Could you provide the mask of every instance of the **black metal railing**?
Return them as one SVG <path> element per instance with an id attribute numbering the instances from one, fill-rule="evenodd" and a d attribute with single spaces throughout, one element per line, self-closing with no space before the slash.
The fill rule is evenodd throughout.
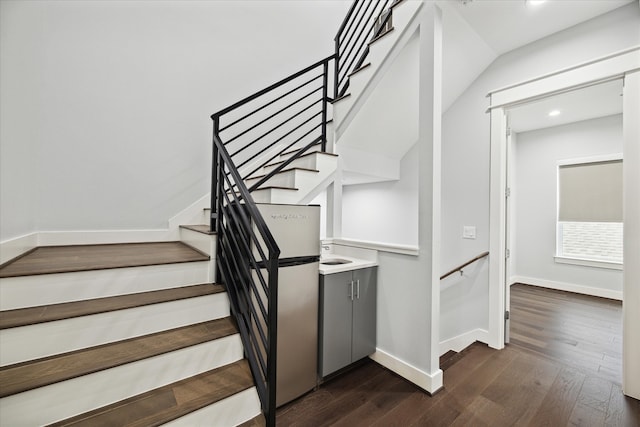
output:
<path id="1" fill-rule="evenodd" d="M 275 391 L 276 377 L 278 266 L 279 248 L 251 197 L 224 144 L 214 132 L 214 182 L 215 188 L 211 198 L 215 201 L 215 229 L 217 233 L 217 262 L 218 280 L 225 284 L 230 300 L 232 313 L 236 319 L 246 357 L 249 362 L 263 410 L 268 425 L 275 425 L 276 396 Z M 236 188 L 227 192 L 228 188 Z"/>
<path id="2" fill-rule="evenodd" d="M 390 29 L 392 16 L 391 7 L 399 1 L 395 0 L 355 0 L 352 5 L 341 25 L 334 40 L 335 46 L 336 66 L 334 72 L 334 97 L 339 98 L 345 94 L 349 85 L 349 75 L 362 66 L 369 53 L 369 42 Z"/>
<path id="3" fill-rule="evenodd" d="M 391 27 L 391 6 L 399 0 L 355 0 L 340 28 L 335 39 L 335 53 L 284 79 L 213 114 L 213 151 L 210 229 L 217 232 L 217 258 L 218 280 L 226 285 L 232 312 L 237 322 L 246 357 L 251 368 L 268 427 L 275 425 L 276 385 L 278 273 L 280 251 L 251 194 L 265 183 L 315 146 L 326 152 L 329 92 L 329 87 L 333 88 L 334 99 L 344 94 L 348 86 L 348 75 L 363 65 L 369 51 L 368 43 Z M 283 161 L 273 162 L 286 152 L 286 156 Z M 334 68 L 330 72 L 330 65 L 333 60 Z"/>
<path id="4" fill-rule="evenodd" d="M 251 193 L 317 144 L 322 152 L 326 150 L 327 136 L 329 65 L 333 59 L 332 55 L 212 115 L 213 125 L 213 162 L 210 228 L 218 233 L 217 258 L 218 280 L 226 285 L 232 308 L 260 398 L 267 425 L 275 425 L 278 271 L 280 251 L 253 199 Z M 265 166 L 284 153 L 288 153 L 286 160 L 276 163 L 264 175 L 255 175 Z"/>
<path id="5" fill-rule="evenodd" d="M 326 151 L 327 134 L 329 66 L 334 57 L 332 55 L 212 115 L 214 123 L 214 131 L 228 151 L 243 180 L 256 178 L 249 188 L 249 192 L 256 190 L 273 176 L 282 170 L 316 144 L 320 145 L 320 151 Z M 256 175 L 264 166 L 277 159 L 282 153 L 297 150 L 283 163 L 278 164 L 265 175 L 261 176 Z"/>

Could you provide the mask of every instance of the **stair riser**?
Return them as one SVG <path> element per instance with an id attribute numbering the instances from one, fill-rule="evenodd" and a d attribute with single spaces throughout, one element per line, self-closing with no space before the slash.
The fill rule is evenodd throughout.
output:
<path id="1" fill-rule="evenodd" d="M 261 413 L 261 406 L 256 388 L 254 387 L 248 389 L 206 407 L 165 424 L 163 426 L 174 427 L 215 426 L 235 426 L 247 421 L 255 417 Z"/>
<path id="2" fill-rule="evenodd" d="M 294 151 L 293 153 L 285 154 L 279 156 L 278 161 L 284 161 L 290 158 L 296 154 Z M 314 146 L 305 152 L 304 154 L 308 154 L 313 152 L 317 152 L 321 151 L 321 145 L 316 145 L 318 146 Z"/>
<path id="3" fill-rule="evenodd" d="M 180 228 L 180 241 L 208 255 L 215 260 L 216 235 L 211 235 L 192 230 L 185 228 Z"/>
<path id="4" fill-rule="evenodd" d="M 299 191 L 292 191 L 276 189 L 264 190 L 259 190 L 252 193 L 255 201 L 262 203 L 291 204 L 306 204 L 330 183 L 336 170 L 338 160 L 336 156 L 321 155 L 310 157 L 315 158 L 315 163 L 319 172 L 310 172 L 300 175 L 296 182 L 296 187 Z"/>
<path id="5" fill-rule="evenodd" d="M 162 303 L 63 320 L 0 330 L 0 366 L 7 365 L 130 338 L 197 323 L 229 316 L 229 302 L 226 292 L 200 297 Z"/>
<path id="6" fill-rule="evenodd" d="M 0 310 L 6 310 L 34 306 L 44 305 L 141 292 L 172 288 L 183 285 L 196 284 L 210 282 L 210 261 L 183 263 L 141 267 L 123 268 L 30 276 L 6 278 L 0 280 Z"/>
<path id="7" fill-rule="evenodd" d="M 286 167 L 291 168 L 296 167 L 300 168 L 313 169 L 318 169 L 316 160 L 318 157 L 318 155 L 309 155 L 311 156 L 306 156 L 299 158 L 295 160 Z M 263 167 L 263 173 L 267 174 L 278 167 L 280 165 L 276 164 L 277 165 Z"/>
<path id="8" fill-rule="evenodd" d="M 261 185 L 261 187 L 270 186 L 286 187 L 295 188 L 296 186 L 296 179 L 300 171 L 289 171 L 277 174 L 272 177 L 265 183 Z M 247 187 L 250 187 L 256 183 L 263 178 L 254 178 L 246 180 Z"/>
<path id="9" fill-rule="evenodd" d="M 241 359 L 244 351 L 238 334 L 132 363 L 21 393 L 0 399 L 0 426 L 37 426 L 47 424 L 79 414 L 126 398 L 197 374 Z"/>

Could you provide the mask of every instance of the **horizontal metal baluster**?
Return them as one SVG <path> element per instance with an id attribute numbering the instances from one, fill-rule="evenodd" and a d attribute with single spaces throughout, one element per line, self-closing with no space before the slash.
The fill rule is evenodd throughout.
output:
<path id="1" fill-rule="evenodd" d="M 252 146 L 263 138 L 269 135 L 278 129 L 282 127 L 291 121 L 317 105 L 317 104 L 322 102 L 321 100 L 317 100 L 305 108 L 281 123 L 270 130 L 264 133 L 260 136 L 240 149 L 234 152 L 231 156 L 232 158 L 236 156 L 247 149 Z"/>
<path id="2" fill-rule="evenodd" d="M 270 102 L 262 106 L 240 118 L 236 120 L 221 128 L 220 128 L 219 132 L 222 132 L 237 124 L 245 119 L 258 112 L 266 108 L 276 102 L 280 100 L 302 88 L 310 84 L 321 77 L 323 75 L 318 75 L 313 77 L 309 80 L 305 82 L 283 94 L 279 96 Z"/>
<path id="3" fill-rule="evenodd" d="M 305 125 L 315 119 L 323 113 L 320 111 L 309 118 L 291 130 L 281 137 L 272 142 L 271 144 L 265 147 L 262 151 L 263 152 L 267 150 L 286 138 L 287 137 L 304 126 Z M 250 161 L 262 153 L 258 153 L 251 158 L 246 160 L 237 166 L 240 168 L 245 165 Z M 315 129 L 321 126 L 319 123 L 314 129 Z"/>
<path id="4" fill-rule="evenodd" d="M 297 104 L 303 101 L 315 93 L 322 90 L 324 88 L 320 87 L 308 93 L 302 97 L 291 103 L 257 123 L 248 128 L 232 138 L 226 141 L 225 144 L 226 145 L 234 141 L 273 118 L 279 114 L 283 112 Z"/>

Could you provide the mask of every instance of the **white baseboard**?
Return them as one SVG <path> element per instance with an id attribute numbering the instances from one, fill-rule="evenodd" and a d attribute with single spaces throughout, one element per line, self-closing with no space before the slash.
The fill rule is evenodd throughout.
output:
<path id="1" fill-rule="evenodd" d="M 38 238 L 37 233 L 32 233 L 27 235 L 22 236 L 12 239 L 0 242 L 0 265 L 12 259 L 21 255 L 38 246 Z"/>
<path id="2" fill-rule="evenodd" d="M 429 393 L 434 393 L 443 387 L 443 372 L 439 369 L 432 374 L 427 373 L 411 365 L 380 349 L 376 349 L 376 351 L 370 358 L 383 366 L 415 384 Z"/>
<path id="3" fill-rule="evenodd" d="M 180 240 L 179 225 L 185 225 L 203 223 L 204 217 L 204 208 L 210 205 L 210 196 L 207 194 L 176 215 L 168 221 L 168 228 L 164 229 L 120 230 L 85 230 L 63 231 L 41 231 L 0 242 L 0 265 L 38 246 L 53 246 L 99 244 L 145 242 L 174 241 Z"/>
<path id="4" fill-rule="evenodd" d="M 521 283 L 545 288 L 558 290 L 593 296 L 623 301 L 623 292 L 614 290 L 586 286 L 582 285 L 563 282 L 549 281 L 549 280 L 520 276 L 512 276 L 509 281 L 510 285 L 517 283 Z"/>
<path id="5" fill-rule="evenodd" d="M 179 239 L 179 232 L 177 228 L 173 230 L 169 229 L 141 230 L 92 230 L 70 231 L 50 231 L 38 232 L 38 246 L 88 245 L 93 244 L 100 244 L 123 243 L 146 242 L 174 241 Z"/>
<path id="6" fill-rule="evenodd" d="M 457 352 L 461 351 L 473 343 L 477 341 L 485 343 L 488 343 L 489 335 L 488 331 L 479 328 L 440 342 L 440 356 L 451 350 Z"/>

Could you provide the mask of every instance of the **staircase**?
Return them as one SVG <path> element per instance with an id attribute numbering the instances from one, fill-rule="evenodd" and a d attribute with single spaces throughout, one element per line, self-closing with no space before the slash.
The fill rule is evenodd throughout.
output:
<path id="1" fill-rule="evenodd" d="M 230 316 L 228 297 L 222 285 L 209 283 L 209 256 L 180 242 L 41 247 L 0 268 L 0 424 L 5 426 L 68 425 L 157 425 L 167 423 L 178 425 L 237 425 L 260 415 L 260 405 L 234 320 Z"/>
<path id="2" fill-rule="evenodd" d="M 77 425 L 147 426 L 165 424 L 193 426 L 275 425 L 275 372 L 277 277 L 279 249 L 256 208 L 255 203 L 307 204 L 338 177 L 340 144 L 348 151 L 348 138 L 342 138 L 389 64 L 389 53 L 406 42 L 409 27 L 422 2 L 384 0 L 378 3 L 355 0 L 336 37 L 336 53 L 213 115 L 213 160 L 211 204 L 192 224 L 180 226 L 180 242 L 168 242 L 40 247 L 0 267 L 0 426 Z M 266 305 L 255 299 L 256 294 L 266 295 Z"/>

